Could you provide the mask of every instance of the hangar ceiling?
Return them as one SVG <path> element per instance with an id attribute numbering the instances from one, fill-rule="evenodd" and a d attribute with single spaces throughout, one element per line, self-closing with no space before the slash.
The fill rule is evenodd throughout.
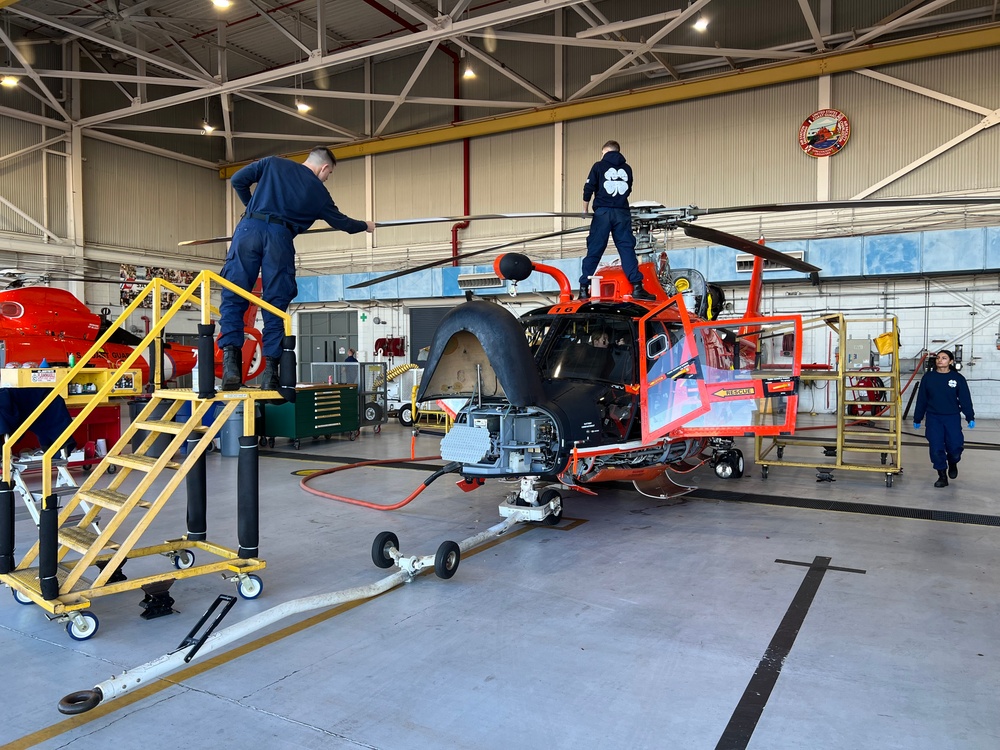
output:
<path id="1" fill-rule="evenodd" d="M 605 0 L 231 0 L 226 8 L 205 0 L 1 0 L 0 38 L 7 52 L 2 71 L 24 95 L 17 107 L 0 105 L 0 114 L 84 129 L 85 134 L 128 139 L 204 162 L 230 163 L 287 147 L 317 141 L 340 146 L 404 133 L 411 123 L 399 114 L 412 104 L 440 108 L 440 124 L 550 109 L 675 82 L 687 83 L 724 73 L 806 61 L 845 52 L 876 49 L 903 40 L 933 40 L 943 33 L 992 27 L 997 21 L 997 0 L 767 0 L 749 5 L 739 0 Z M 484 94 L 431 64 L 439 55 L 448 58 L 456 72 L 470 66 L 504 80 L 506 96 Z M 551 65 L 533 65 L 541 48 L 551 49 L 551 60 L 572 49 L 573 77 Z M 280 114 L 259 133 L 239 109 L 252 104 Z M 403 56 L 410 56 L 389 82 L 373 85 L 373 70 Z M 300 112 L 295 105 L 333 100 L 343 106 Z M 361 121 L 346 116 L 359 103 L 367 114 Z M 215 150 L 206 152 L 204 135 L 210 135 Z M 206 134 L 201 120 L 209 121 L 214 130 Z"/>

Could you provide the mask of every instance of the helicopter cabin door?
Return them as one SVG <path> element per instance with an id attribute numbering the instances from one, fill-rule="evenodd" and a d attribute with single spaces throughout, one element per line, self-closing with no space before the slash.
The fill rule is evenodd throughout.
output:
<path id="1" fill-rule="evenodd" d="M 654 310 L 639 320 L 639 348 L 643 365 L 640 369 L 640 394 L 642 437 L 645 443 L 675 431 L 682 425 L 710 411 L 699 374 L 700 364 L 691 321 L 679 295 L 672 297 L 662 306 Z"/>
<path id="2" fill-rule="evenodd" d="M 796 420 L 798 383 L 801 365 L 801 317 L 792 315 L 750 317 L 733 320 L 692 323 L 693 337 L 698 354 L 698 376 L 708 409 L 687 420 L 674 431 L 678 437 L 768 435 L 793 432 Z"/>

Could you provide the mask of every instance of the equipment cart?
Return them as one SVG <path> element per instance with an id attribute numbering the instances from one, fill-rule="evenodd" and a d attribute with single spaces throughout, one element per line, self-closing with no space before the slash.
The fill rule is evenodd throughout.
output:
<path id="1" fill-rule="evenodd" d="M 322 436 L 328 439 L 334 434 L 347 433 L 351 440 L 356 439 L 359 433 L 358 392 L 357 385 L 349 384 L 297 385 L 295 402 L 278 404 L 268 403 L 263 405 L 262 413 L 261 440 L 273 448 L 275 436 L 289 438 L 295 448 L 299 449 L 301 439 L 309 437 L 316 439 Z"/>
<path id="2" fill-rule="evenodd" d="M 386 363 L 362 362 L 357 363 L 347 362 L 313 362 L 311 366 L 310 375 L 314 383 L 343 384 L 356 384 L 358 388 L 358 411 L 360 427 L 373 426 L 374 432 L 379 434 L 382 425 L 388 421 L 389 409 L 387 394 L 387 367 Z"/>

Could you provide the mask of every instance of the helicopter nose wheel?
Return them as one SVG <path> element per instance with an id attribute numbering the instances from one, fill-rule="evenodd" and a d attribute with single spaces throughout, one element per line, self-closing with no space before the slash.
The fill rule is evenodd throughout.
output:
<path id="1" fill-rule="evenodd" d="M 743 476 L 745 466 L 742 451 L 738 449 L 734 449 L 725 452 L 718 456 L 714 465 L 714 469 L 717 476 L 722 479 L 737 479 Z"/>

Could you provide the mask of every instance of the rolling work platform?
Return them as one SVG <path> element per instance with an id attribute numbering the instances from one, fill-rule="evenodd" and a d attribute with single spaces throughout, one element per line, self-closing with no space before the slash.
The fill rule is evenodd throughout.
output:
<path id="1" fill-rule="evenodd" d="M 817 472 L 817 481 L 834 481 L 832 473 L 836 469 L 884 474 L 885 486 L 892 487 L 894 477 L 902 472 L 901 455 L 902 418 L 898 344 L 898 323 L 895 317 L 846 319 L 841 313 L 802 322 L 804 327 L 829 326 L 839 341 L 837 368 L 828 372 L 803 370 L 800 376 L 801 386 L 808 387 L 823 383 L 834 384 L 837 394 L 836 423 L 827 429 L 835 431 L 835 435 L 808 436 L 799 431 L 793 436 L 755 436 L 755 461 L 761 468 L 762 478 L 767 479 L 771 466 L 782 466 L 814 468 Z M 806 460 L 801 449 L 786 459 L 785 454 L 788 447 L 807 447 L 821 452 L 821 460 Z M 881 359 L 888 356 L 888 367 L 874 366 L 872 348 L 876 347 Z M 862 333 L 862 338 L 849 338 L 849 328 L 852 333 Z"/>
<path id="2" fill-rule="evenodd" d="M 157 388 L 146 406 L 79 487 L 69 487 L 60 471 L 53 488 L 53 465 L 58 470 L 56 450 L 110 391 L 121 375 L 160 334 L 169 318 L 187 302 L 200 300 L 193 293 L 201 286 L 201 299 L 209 299 L 210 280 L 238 290 L 214 274 L 204 271 L 186 291 L 157 278 L 65 376 L 57 379 L 37 413 L 53 401 L 147 294 L 153 293 L 155 320 L 147 337 L 117 371 L 112 371 L 60 438 L 41 457 L 42 492 L 31 495 L 37 506 L 38 539 L 15 566 L 13 496 L 19 488 L 13 474 L 20 471 L 11 460 L 10 446 L 31 424 L 31 419 L 14 432 L 3 447 L 4 475 L 0 488 L 0 581 L 10 587 L 18 603 L 42 606 L 50 619 L 66 622 L 69 635 L 79 641 L 95 635 L 100 621 L 88 610 L 95 598 L 140 588 L 145 592 L 143 617 L 149 619 L 172 612 L 169 588 L 175 580 L 216 572 L 236 582 L 243 598 L 259 597 L 263 584 L 255 573 L 266 566 L 258 556 L 257 442 L 254 426 L 256 400 L 279 400 L 290 394 L 283 374 L 281 392 L 246 388 L 217 394 L 214 390 L 214 323 L 199 325 L 199 382 L 206 384 L 201 391 Z M 205 455 L 218 432 L 240 405 L 245 405 L 239 456 L 237 497 L 239 549 L 234 550 L 207 540 Z M 184 481 L 187 492 L 187 532 L 158 543 L 141 545 L 145 531 Z M 129 559 L 159 555 L 172 562 L 172 568 L 139 577 L 127 578 L 122 568 Z M 180 296 L 165 316 L 158 316 L 161 284 Z M 291 359 L 286 378 L 294 381 L 294 339 L 287 335 L 284 357 Z M 196 549 L 218 558 L 196 565 Z M 139 431 L 147 433 L 131 453 L 126 451 Z M 283 314 L 287 331 L 291 329 L 289 317 Z M 156 481 L 168 474 L 166 484 Z"/>

